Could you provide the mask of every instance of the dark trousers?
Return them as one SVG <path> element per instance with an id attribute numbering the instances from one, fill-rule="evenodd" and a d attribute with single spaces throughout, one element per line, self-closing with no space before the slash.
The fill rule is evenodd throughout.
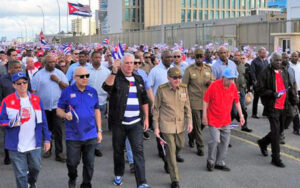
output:
<path id="1" fill-rule="evenodd" d="M 124 125 L 120 124 L 120 125 L 116 124 L 112 125 L 112 136 L 113 150 L 114 166 L 114 170 L 115 176 L 123 176 L 124 174 L 125 163 L 124 156 L 125 141 L 126 137 L 128 137 L 130 144 L 132 148 L 133 156 L 135 167 L 135 175 L 137 186 L 142 185 L 140 184 L 146 183 L 145 170 L 145 164 L 143 146 L 143 127 L 141 123 L 142 122 L 140 122 L 130 125 Z"/>
<path id="2" fill-rule="evenodd" d="M 300 128 L 300 123 L 299 114 L 296 114 L 293 120 L 293 130 L 297 132 L 299 132 Z M 300 113 L 300 104 L 298 104 L 298 109 Z M 298 91 L 298 94 L 300 100 L 300 91 Z"/>
<path id="3" fill-rule="evenodd" d="M 45 112 L 47 119 L 48 127 L 51 132 L 54 139 L 55 147 L 55 154 L 58 155 L 58 154 L 63 152 L 63 147 L 62 140 L 63 134 L 62 130 L 63 122 L 62 118 L 58 117 L 56 114 L 56 109 L 52 109 L 51 111 L 49 110 L 45 110 Z M 52 145 L 51 143 L 51 147 L 50 151 L 52 149 Z"/>
<path id="4" fill-rule="evenodd" d="M 252 116 L 257 115 L 257 110 L 258 106 L 259 96 L 257 92 L 254 92 L 254 96 L 252 110 Z"/>
<path id="5" fill-rule="evenodd" d="M 83 167 L 83 180 L 81 186 L 81 188 L 91 188 L 92 186 L 91 182 L 94 170 L 94 156 L 97 140 L 98 139 L 89 139 L 91 140 L 81 141 L 76 141 L 68 140 L 66 141 L 67 155 L 67 161 L 68 175 L 70 180 L 75 180 L 77 177 L 77 166 L 79 165 L 81 157 L 82 157 Z"/>
<path id="6" fill-rule="evenodd" d="M 270 113 L 268 116 L 268 117 L 270 124 L 270 128 L 271 130 L 265 137 L 260 140 L 260 143 L 266 146 L 270 144 L 271 144 L 272 152 L 272 158 L 276 160 L 279 159 L 280 159 L 280 144 L 279 146 L 280 140 L 280 135 L 284 129 L 284 125 L 286 117 L 286 111 L 284 110 L 275 109 L 274 113 Z"/>

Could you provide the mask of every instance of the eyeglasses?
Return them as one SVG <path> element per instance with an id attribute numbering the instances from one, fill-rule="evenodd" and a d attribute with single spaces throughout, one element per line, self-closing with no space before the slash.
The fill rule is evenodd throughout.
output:
<path id="1" fill-rule="evenodd" d="M 146 58 L 151 58 L 151 56 L 146 56 L 143 58 L 148 59 Z"/>
<path id="2" fill-rule="evenodd" d="M 107 54 L 107 56 L 113 56 L 111 54 Z"/>
<path id="3" fill-rule="evenodd" d="M 175 58 L 181 58 L 181 56 L 172 56 Z"/>
<path id="4" fill-rule="evenodd" d="M 202 58 L 204 56 L 201 54 L 196 54 L 195 57 L 198 58 Z"/>
<path id="5" fill-rule="evenodd" d="M 172 79 L 176 80 L 177 79 L 182 79 L 182 76 L 173 76 Z"/>
<path id="6" fill-rule="evenodd" d="M 90 74 L 86 74 L 82 75 L 75 75 L 81 79 L 88 78 L 89 78 Z"/>
<path id="7" fill-rule="evenodd" d="M 141 62 L 139 61 L 135 61 L 134 64 L 135 65 L 139 64 L 140 66 Z"/>
<path id="8" fill-rule="evenodd" d="M 19 86 L 21 85 L 25 85 L 29 83 L 26 81 L 22 82 L 14 83 Z"/>
<path id="9" fill-rule="evenodd" d="M 79 53 L 74 53 L 74 55 L 79 55 Z"/>

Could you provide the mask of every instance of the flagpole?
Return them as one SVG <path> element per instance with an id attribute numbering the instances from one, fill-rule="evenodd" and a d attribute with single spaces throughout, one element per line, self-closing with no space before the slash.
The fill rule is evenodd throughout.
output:
<path id="1" fill-rule="evenodd" d="M 164 12 L 163 10 L 164 4 L 163 0 L 161 0 L 161 43 L 164 43 L 164 24 L 163 26 L 164 22 L 164 14 L 163 16 Z"/>
<path id="2" fill-rule="evenodd" d="M 67 13 L 67 35 L 69 31 L 68 30 L 68 18 L 69 12 L 69 8 L 68 6 Z"/>
<path id="3" fill-rule="evenodd" d="M 89 16 L 89 42 L 91 45 L 91 16 Z M 89 0 L 89 7 L 91 11 L 91 1 L 91 0 Z M 91 14 L 92 12 L 89 13 Z"/>
<path id="4" fill-rule="evenodd" d="M 58 9 L 59 13 L 59 34 L 61 31 L 61 23 L 60 12 L 60 8 L 59 1 L 57 0 Z"/>

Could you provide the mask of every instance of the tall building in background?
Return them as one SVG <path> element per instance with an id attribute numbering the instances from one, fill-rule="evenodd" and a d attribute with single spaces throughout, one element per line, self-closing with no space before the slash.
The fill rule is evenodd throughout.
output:
<path id="1" fill-rule="evenodd" d="M 72 33 L 75 33 L 77 35 L 89 35 L 89 19 L 87 18 L 75 18 L 77 19 L 73 19 L 71 20 L 72 28 Z M 91 35 L 97 34 L 96 33 L 96 25 L 94 21 L 91 21 Z"/>

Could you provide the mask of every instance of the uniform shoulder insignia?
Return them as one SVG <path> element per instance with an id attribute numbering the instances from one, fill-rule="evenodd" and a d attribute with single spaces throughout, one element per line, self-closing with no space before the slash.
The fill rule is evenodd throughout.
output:
<path id="1" fill-rule="evenodd" d="M 183 84 L 183 83 L 179 85 L 182 87 L 183 87 L 187 88 L 187 84 Z"/>
<path id="2" fill-rule="evenodd" d="M 205 67 L 211 70 L 212 69 L 210 65 L 206 64 L 204 64 Z"/>
<path id="3" fill-rule="evenodd" d="M 167 83 L 160 85 L 159 88 L 164 88 L 169 84 Z"/>

